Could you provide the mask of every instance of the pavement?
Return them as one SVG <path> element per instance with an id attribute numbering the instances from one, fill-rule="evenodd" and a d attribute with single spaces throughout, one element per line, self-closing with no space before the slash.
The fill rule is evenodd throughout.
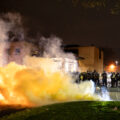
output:
<path id="1" fill-rule="evenodd" d="M 109 87 L 109 88 L 106 89 L 109 91 L 109 95 L 111 99 L 116 101 L 120 101 L 120 87 L 114 88 Z"/>
<path id="2" fill-rule="evenodd" d="M 120 86 L 118 87 L 107 87 L 107 88 L 103 86 L 102 87 L 98 88 L 100 89 L 96 88 L 96 93 L 98 93 L 102 95 L 104 94 L 105 96 L 105 94 L 110 97 L 111 100 L 116 101 L 120 101 Z"/>

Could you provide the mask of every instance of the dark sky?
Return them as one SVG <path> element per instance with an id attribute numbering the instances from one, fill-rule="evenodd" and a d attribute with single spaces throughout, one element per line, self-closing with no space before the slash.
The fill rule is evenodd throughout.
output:
<path id="1" fill-rule="evenodd" d="M 93 10 L 89 11 L 82 11 L 80 6 L 79 5 L 75 7 L 73 5 L 71 1 L 73 0 L 1 0 L 0 3 L 0 12 L 10 12 L 12 11 L 21 13 L 24 16 L 26 25 L 29 29 L 29 33 L 35 36 L 38 32 L 43 35 L 48 36 L 52 34 L 53 34 L 63 39 L 64 44 L 74 44 L 85 45 L 85 46 L 93 44 L 98 47 L 111 48 L 115 51 L 116 57 L 115 59 L 120 57 L 119 53 L 120 49 L 120 16 L 118 15 L 114 15 L 104 14 L 104 12 L 97 12 Z"/>

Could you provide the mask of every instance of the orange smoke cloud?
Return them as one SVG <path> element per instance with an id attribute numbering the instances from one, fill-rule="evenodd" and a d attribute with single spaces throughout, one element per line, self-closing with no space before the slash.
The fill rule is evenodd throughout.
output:
<path id="1" fill-rule="evenodd" d="M 0 68 L 0 103 L 3 104 L 14 104 L 16 105 L 21 104 L 19 105 L 33 106 L 47 104 L 58 102 L 61 102 L 75 100 L 100 100 L 100 97 L 94 94 L 94 86 L 92 82 L 85 82 L 78 85 L 74 83 L 73 82 L 70 76 L 57 69 L 56 65 L 51 59 L 43 58 L 34 58 L 36 57 L 30 58 L 28 57 L 25 61 L 26 65 L 20 65 L 13 63 L 8 64 L 7 66 L 3 67 Z"/>

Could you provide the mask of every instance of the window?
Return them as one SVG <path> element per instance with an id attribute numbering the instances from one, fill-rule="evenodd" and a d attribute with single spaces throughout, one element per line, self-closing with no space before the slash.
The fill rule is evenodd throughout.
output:
<path id="1" fill-rule="evenodd" d="M 15 53 L 20 54 L 20 48 L 16 48 L 15 51 Z"/>

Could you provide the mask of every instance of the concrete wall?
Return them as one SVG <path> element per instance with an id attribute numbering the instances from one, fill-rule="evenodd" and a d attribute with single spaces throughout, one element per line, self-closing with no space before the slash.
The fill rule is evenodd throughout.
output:
<path id="1" fill-rule="evenodd" d="M 79 56 L 83 57 L 85 59 L 83 60 L 79 60 L 79 65 L 81 69 L 82 72 L 86 72 L 87 70 L 92 71 L 93 71 L 94 57 L 94 48 L 92 47 L 79 47 Z"/>
<path id="2" fill-rule="evenodd" d="M 79 60 L 79 65 L 81 69 L 82 72 L 86 72 L 88 69 L 88 71 L 92 71 L 96 70 L 97 72 L 102 73 L 103 71 L 103 51 L 100 51 L 98 48 L 94 47 L 90 47 L 92 46 L 88 47 L 79 47 L 79 56 L 86 58 L 83 60 Z M 101 57 L 100 55 L 101 53 Z"/>
<path id="3" fill-rule="evenodd" d="M 104 72 L 103 71 L 103 59 L 104 55 L 103 57 L 103 51 L 102 51 L 99 49 L 95 47 L 94 48 L 94 69 L 98 71 L 100 73 Z M 101 55 L 100 56 L 100 54 L 101 54 Z"/>

